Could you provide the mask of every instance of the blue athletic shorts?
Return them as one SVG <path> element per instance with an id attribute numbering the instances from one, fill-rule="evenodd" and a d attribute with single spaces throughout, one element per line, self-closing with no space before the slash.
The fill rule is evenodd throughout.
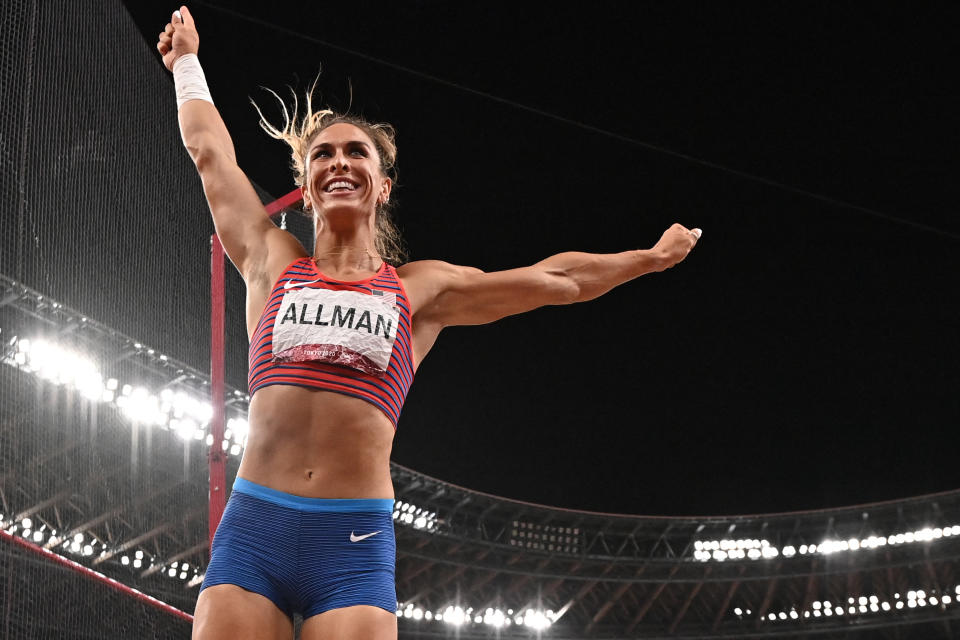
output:
<path id="1" fill-rule="evenodd" d="M 319 499 L 294 496 L 237 478 L 213 542 L 211 556 L 201 590 L 218 584 L 230 584 L 267 597 L 291 618 L 295 612 L 306 618 L 332 609 L 357 605 L 372 605 L 394 613 L 397 605 L 395 583 L 396 548 L 392 516 L 393 499 Z"/>

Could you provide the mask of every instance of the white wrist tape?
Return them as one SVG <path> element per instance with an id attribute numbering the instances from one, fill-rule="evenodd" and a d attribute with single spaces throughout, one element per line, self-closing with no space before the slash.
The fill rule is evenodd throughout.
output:
<path id="1" fill-rule="evenodd" d="M 173 66 L 173 73 L 176 91 L 178 110 L 186 101 L 197 99 L 204 100 L 213 104 L 212 98 L 206 83 L 205 77 L 196 54 L 183 54 L 178 57 Z"/>

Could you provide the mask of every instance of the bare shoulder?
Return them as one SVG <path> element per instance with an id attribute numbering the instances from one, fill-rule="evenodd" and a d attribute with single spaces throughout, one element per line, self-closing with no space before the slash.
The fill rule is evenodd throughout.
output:
<path id="1" fill-rule="evenodd" d="M 405 279 L 442 279 L 446 277 L 455 277 L 459 275 L 481 273 L 481 270 L 473 267 L 462 266 L 439 260 L 419 260 L 407 263 L 396 269 L 399 276 Z"/>
<path id="2" fill-rule="evenodd" d="M 444 261 L 436 260 L 421 260 L 407 263 L 397 268 L 397 272 L 406 287 L 433 289 L 437 288 L 442 289 L 450 282 L 462 277 L 483 273 L 480 269 L 452 264 Z"/>
<path id="3" fill-rule="evenodd" d="M 420 260 L 407 263 L 397 268 L 397 274 L 401 279 L 409 297 L 414 313 L 427 307 L 441 294 L 457 281 L 469 276 L 483 273 L 480 269 L 452 264 L 441 260 Z"/>

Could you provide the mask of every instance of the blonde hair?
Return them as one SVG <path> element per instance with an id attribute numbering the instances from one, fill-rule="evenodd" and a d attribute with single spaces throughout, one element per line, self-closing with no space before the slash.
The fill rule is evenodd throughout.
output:
<path id="1" fill-rule="evenodd" d="M 306 94 L 306 111 L 298 121 L 300 109 L 297 93 L 291 88 L 293 102 L 292 110 L 275 91 L 266 89 L 279 102 L 283 118 L 283 127 L 277 127 L 268 121 L 255 101 L 251 100 L 260 117 L 260 126 L 273 138 L 285 142 L 291 150 L 291 167 L 294 173 L 294 180 L 297 187 L 306 184 L 308 163 L 307 154 L 311 143 L 318 134 L 334 124 L 343 123 L 351 124 L 364 132 L 373 142 L 379 158 L 381 172 L 395 184 L 397 180 L 396 163 L 397 151 L 394 128 L 388 123 L 371 123 L 362 118 L 345 112 L 339 113 L 329 109 L 314 110 L 312 99 L 316 84 L 315 80 Z M 402 264 L 407 260 L 407 253 L 400 233 L 393 220 L 392 212 L 395 205 L 395 198 L 377 206 L 375 217 L 375 248 L 383 260 L 395 266 Z"/>

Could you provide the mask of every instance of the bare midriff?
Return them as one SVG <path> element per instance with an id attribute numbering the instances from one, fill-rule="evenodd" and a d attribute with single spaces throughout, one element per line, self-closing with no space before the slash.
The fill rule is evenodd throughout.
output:
<path id="1" fill-rule="evenodd" d="M 375 406 L 360 399 L 327 391 L 284 385 L 274 385 L 259 389 L 250 403 L 248 439 L 237 477 L 296 496 L 333 499 L 394 498 L 389 463 L 395 429 L 386 415 Z"/>

